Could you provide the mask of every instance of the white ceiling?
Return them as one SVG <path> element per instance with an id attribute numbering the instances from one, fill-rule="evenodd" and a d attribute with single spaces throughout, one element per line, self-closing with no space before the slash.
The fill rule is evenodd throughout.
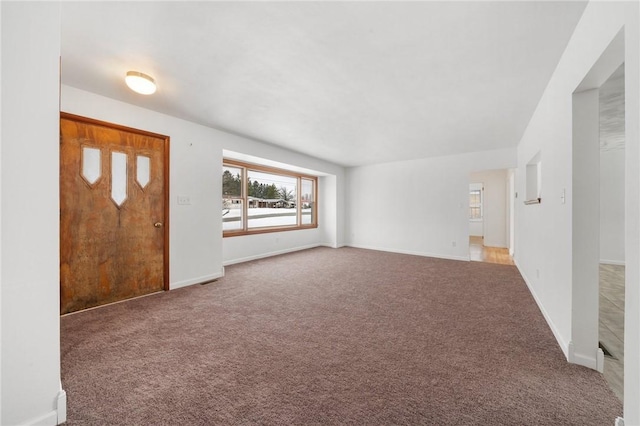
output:
<path id="1" fill-rule="evenodd" d="M 62 2 L 62 83 L 171 115 L 280 146 L 346 166 L 351 166 L 516 146 L 585 7 L 585 1 L 495 2 Z M 159 87 L 156 94 L 146 97 L 132 93 L 124 86 L 124 74 L 131 69 L 154 75 Z"/>

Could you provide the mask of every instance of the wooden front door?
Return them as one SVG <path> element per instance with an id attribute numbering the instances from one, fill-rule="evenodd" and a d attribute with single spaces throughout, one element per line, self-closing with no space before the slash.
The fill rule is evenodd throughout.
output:
<path id="1" fill-rule="evenodd" d="M 144 132 L 63 113 L 60 122 L 61 142 L 60 157 L 60 246 L 61 314 L 67 313 L 168 289 L 168 137 Z"/>

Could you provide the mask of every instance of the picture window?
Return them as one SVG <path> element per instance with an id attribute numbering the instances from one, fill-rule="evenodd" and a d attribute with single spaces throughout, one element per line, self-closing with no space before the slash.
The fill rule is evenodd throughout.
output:
<path id="1" fill-rule="evenodd" d="M 317 228 L 317 177 L 304 175 L 290 171 L 224 159 L 222 173 L 222 210 L 223 232 L 224 237 L 270 232 L 310 228 Z"/>

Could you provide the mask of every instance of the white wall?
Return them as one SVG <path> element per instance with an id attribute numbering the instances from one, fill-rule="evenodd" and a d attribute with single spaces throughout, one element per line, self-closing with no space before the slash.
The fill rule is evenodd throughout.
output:
<path id="1" fill-rule="evenodd" d="M 2 374 L 2 316 L 0 310 L 0 424 L 2 420 L 2 384 L 1 380 Z M 2 303 L 2 294 L 1 287 L 3 273 L 2 272 L 2 264 L 3 260 L 2 253 L 2 222 L 0 219 L 0 308 Z M 1 133 L 2 125 L 2 101 L 0 101 L 0 174 L 1 176 L 2 153 L 2 131 Z M 2 5 L 0 2 L 0 53 L 2 50 Z M 0 56 L 0 100 L 2 100 L 2 65 L 1 67 L 2 60 L 1 53 Z M 2 190 L 1 179 L 0 181 L 0 217 L 1 219 L 2 203 Z"/>
<path id="2" fill-rule="evenodd" d="M 476 220 L 474 221 L 470 220 L 469 223 L 469 235 L 472 236 L 477 236 L 482 237 L 483 235 L 483 221 L 481 220 Z"/>
<path id="3" fill-rule="evenodd" d="M 347 240 L 349 246 L 461 260 L 469 260 L 469 222 L 468 218 L 469 200 L 469 175 L 474 169 L 498 169 L 514 167 L 516 160 L 516 149 L 499 150 L 451 156 L 421 159 L 350 168 L 347 172 Z"/>
<path id="4" fill-rule="evenodd" d="M 572 334 L 572 141 L 572 94 L 576 88 L 623 26 L 625 30 L 625 52 L 626 146 L 627 150 L 625 195 L 626 201 L 626 231 L 625 250 L 627 259 L 626 276 L 625 361 L 624 416 L 627 424 L 640 425 L 640 350 L 639 282 L 640 278 L 639 221 L 640 158 L 638 144 L 640 110 L 638 104 L 639 70 L 638 63 L 640 46 L 638 40 L 639 12 L 637 3 L 590 2 L 587 7 L 543 95 L 518 147 L 517 193 L 525 194 L 524 176 L 526 164 L 538 151 L 542 151 L 542 204 L 525 206 L 521 197 L 516 200 L 516 262 L 564 352 L 568 355 Z M 566 190 L 566 204 L 562 203 L 562 190 Z"/>
<path id="5" fill-rule="evenodd" d="M 61 103 L 63 111 L 170 136 L 170 281 L 172 289 L 220 277 L 223 273 L 223 265 L 320 245 L 339 246 L 344 242 L 342 238 L 344 203 L 341 198 L 343 191 L 344 169 L 339 166 L 273 146 L 172 117 L 67 86 L 62 86 Z M 220 216 L 221 206 L 221 166 L 224 149 L 276 162 L 291 165 L 325 174 L 319 181 L 319 225 L 317 229 L 222 238 L 222 222 L 214 219 Z M 177 205 L 178 195 L 189 195 L 192 205 Z"/>
<path id="6" fill-rule="evenodd" d="M 573 93 L 572 98 L 572 146 L 573 150 L 572 171 L 572 264 L 571 337 L 567 353 L 568 361 L 603 371 L 603 355 L 599 356 L 598 338 L 599 268 L 600 238 L 599 231 L 600 205 L 599 182 L 599 158 L 600 154 L 599 135 L 599 121 L 598 88 Z"/>
<path id="7" fill-rule="evenodd" d="M 2 425 L 35 424 L 52 425 L 65 420 L 65 397 L 60 387 L 59 276 L 59 123 L 58 102 L 60 39 L 60 6 L 58 2 L 36 3 L 1 2 L 2 56 L 2 138 L 1 177 L 2 210 L 1 333 L 1 387 Z"/>
<path id="8" fill-rule="evenodd" d="M 319 227 L 321 231 L 321 241 L 323 245 L 335 248 L 344 246 L 344 170 L 340 170 L 339 176 L 333 175 L 321 176 L 319 179 L 319 203 L 318 207 L 319 211 Z M 340 178 L 340 184 L 337 183 Z"/>
<path id="9" fill-rule="evenodd" d="M 605 263 L 623 265 L 625 261 L 624 244 L 624 212 L 625 202 L 624 198 L 625 160 L 625 150 L 623 149 L 603 150 L 600 155 L 600 262 Z"/>
<path id="10" fill-rule="evenodd" d="M 223 244 L 224 248 L 224 265 L 227 265 L 290 252 L 303 249 L 315 247 L 322 245 L 321 238 L 321 232 L 317 229 L 309 229 L 284 232 L 259 234 L 224 238 Z"/>
<path id="11" fill-rule="evenodd" d="M 484 245 L 488 247 L 497 247 L 504 248 L 508 247 L 507 232 L 507 188 L 508 172 L 505 168 L 500 170 L 489 170 L 471 173 L 470 178 L 470 182 L 482 182 L 484 187 L 483 196 L 483 227 Z"/>

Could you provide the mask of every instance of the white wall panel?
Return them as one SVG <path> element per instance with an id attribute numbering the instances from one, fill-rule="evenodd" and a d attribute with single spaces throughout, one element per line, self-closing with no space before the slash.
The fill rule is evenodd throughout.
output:
<path id="1" fill-rule="evenodd" d="M 573 303 L 580 303 L 572 295 L 572 218 L 573 204 L 572 99 L 573 93 L 620 31 L 624 31 L 626 120 L 625 221 L 626 287 L 624 407 L 625 424 L 640 424 L 640 303 L 639 190 L 640 186 L 639 125 L 640 111 L 638 103 L 640 82 L 638 61 L 640 48 L 638 40 L 639 16 L 638 2 L 590 2 L 587 7 L 558 65 L 518 146 L 517 192 L 524 194 L 523 178 L 527 162 L 538 152 L 542 152 L 542 204 L 527 206 L 516 200 L 516 261 L 531 290 L 565 354 L 569 357 L 569 346 L 575 332 L 579 336 L 578 324 L 572 324 Z M 567 194 L 564 203 L 562 194 Z"/>
<path id="2" fill-rule="evenodd" d="M 516 162 L 515 148 L 484 152 L 389 163 L 348 169 L 347 237 L 348 245 L 359 247 L 462 260 L 469 260 L 469 178 L 472 171 L 480 169 L 500 169 L 514 167 Z"/>
<path id="3" fill-rule="evenodd" d="M 2 145 L 1 170 L 2 200 L 1 341 L 1 400 L 3 425 L 32 424 L 52 425 L 64 420 L 65 411 L 64 396 L 60 388 L 59 266 L 59 68 L 60 46 L 60 3 L 1 2 L 2 60 Z"/>

